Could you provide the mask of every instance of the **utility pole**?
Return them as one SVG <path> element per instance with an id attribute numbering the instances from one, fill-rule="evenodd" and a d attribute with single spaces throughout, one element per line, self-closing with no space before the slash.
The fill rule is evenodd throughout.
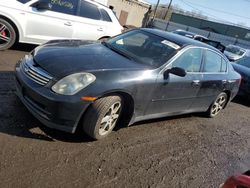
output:
<path id="1" fill-rule="evenodd" d="M 154 10 L 153 18 L 152 19 L 152 23 L 154 21 L 156 14 L 157 9 L 159 5 L 160 0 L 158 0 Z"/>
<path id="2" fill-rule="evenodd" d="M 166 19 L 172 4 L 172 1 L 174 0 L 170 0 L 167 10 L 165 14 L 164 19 Z"/>

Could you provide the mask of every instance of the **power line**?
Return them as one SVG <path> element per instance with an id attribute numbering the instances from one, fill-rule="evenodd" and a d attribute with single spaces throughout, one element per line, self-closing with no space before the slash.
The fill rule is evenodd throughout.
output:
<path id="1" fill-rule="evenodd" d="M 218 12 L 226 14 L 231 15 L 242 18 L 249 19 L 250 19 L 250 17 L 248 17 L 240 15 L 234 13 L 221 10 L 217 9 L 216 9 L 202 5 L 195 3 L 186 1 L 186 3 L 192 4 L 198 6 L 202 7 L 203 8 L 212 10 Z M 182 0 L 183 2 L 185 1 L 183 0 Z M 248 2 L 250 2 L 249 0 Z"/>
<path id="2" fill-rule="evenodd" d="M 213 15 L 206 12 L 205 11 L 206 15 L 208 15 L 217 21 L 222 22 L 220 21 L 226 22 L 230 24 L 235 24 L 232 22 L 230 22 L 217 17 Z M 205 12 L 203 11 L 202 10 L 195 7 L 191 5 L 183 0 L 181 0 L 183 3 L 192 8 L 198 11 L 200 11 Z"/>

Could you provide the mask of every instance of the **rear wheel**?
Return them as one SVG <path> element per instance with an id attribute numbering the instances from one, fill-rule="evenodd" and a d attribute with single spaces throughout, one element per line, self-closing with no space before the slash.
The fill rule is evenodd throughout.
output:
<path id="1" fill-rule="evenodd" d="M 14 44 L 16 40 L 16 33 L 13 27 L 10 23 L 5 20 L 1 18 L 0 19 L 0 50 L 5 50 L 9 48 L 14 45 Z"/>
<path id="2" fill-rule="evenodd" d="M 120 96 L 109 96 L 97 100 L 94 103 L 87 112 L 84 117 L 83 122 L 83 129 L 85 133 L 86 133 L 93 138 L 97 140 L 101 139 L 109 135 L 112 131 L 120 117 L 122 108 L 123 106 L 123 102 Z"/>
<path id="3" fill-rule="evenodd" d="M 207 113 L 208 116 L 213 118 L 214 117 L 218 115 L 225 106 L 227 102 L 228 98 L 227 94 L 223 92 L 219 94 L 216 99 L 211 105 L 208 110 Z"/>

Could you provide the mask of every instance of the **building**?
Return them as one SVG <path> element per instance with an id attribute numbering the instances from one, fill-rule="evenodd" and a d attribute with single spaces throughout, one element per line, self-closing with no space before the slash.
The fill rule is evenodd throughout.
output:
<path id="1" fill-rule="evenodd" d="M 192 27 L 207 31 L 212 32 L 223 35 L 240 39 L 248 41 L 250 41 L 250 29 L 244 28 L 238 26 L 215 22 L 207 20 L 180 14 L 174 13 L 173 13 L 171 17 L 170 21 L 176 23 L 181 24 Z"/>
<path id="2" fill-rule="evenodd" d="M 143 21 L 149 10 L 150 4 L 142 0 L 108 0 L 107 5 L 110 6 L 114 7 L 114 9 L 113 9 L 116 15 L 119 20 L 121 25 L 132 25 L 137 27 L 141 27 L 143 23 Z"/>

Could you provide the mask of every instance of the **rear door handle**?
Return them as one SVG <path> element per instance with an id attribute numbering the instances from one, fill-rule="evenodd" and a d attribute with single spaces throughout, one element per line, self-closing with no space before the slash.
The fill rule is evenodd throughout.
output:
<path id="1" fill-rule="evenodd" d="M 100 31 L 103 31 L 103 28 L 101 27 L 96 30 Z"/>
<path id="2" fill-rule="evenodd" d="M 200 80 L 193 80 L 192 83 L 193 86 L 200 86 Z"/>
<path id="3" fill-rule="evenodd" d="M 222 83 L 225 84 L 229 81 L 226 80 L 222 80 Z"/>
<path id="4" fill-rule="evenodd" d="M 64 25 L 67 26 L 72 26 L 72 23 L 68 21 L 69 22 L 65 22 Z"/>

